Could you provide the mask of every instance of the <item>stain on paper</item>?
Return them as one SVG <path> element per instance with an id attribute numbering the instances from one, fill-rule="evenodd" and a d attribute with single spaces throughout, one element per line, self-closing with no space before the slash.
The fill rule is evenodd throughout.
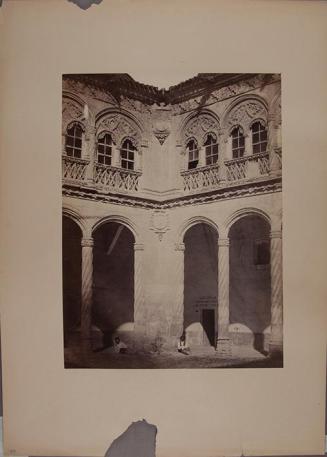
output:
<path id="1" fill-rule="evenodd" d="M 81 9 L 85 10 L 87 9 L 94 4 L 99 4 L 103 1 L 101 0 L 68 0 L 68 1 L 73 3 L 80 7 Z M 1 6 L 1 1 L 3 0 L 0 0 L 0 4 Z"/>
<path id="2" fill-rule="evenodd" d="M 106 452 L 104 457 L 155 457 L 156 451 L 156 442 L 157 428 L 154 424 L 149 424 L 145 419 L 132 423 L 119 437 L 114 440 Z"/>

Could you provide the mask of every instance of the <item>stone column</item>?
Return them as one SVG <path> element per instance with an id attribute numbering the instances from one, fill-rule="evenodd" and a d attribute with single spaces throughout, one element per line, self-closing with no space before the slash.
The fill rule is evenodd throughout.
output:
<path id="1" fill-rule="evenodd" d="M 93 247 L 94 243 L 93 238 L 82 238 L 81 242 L 82 250 L 82 280 L 81 303 L 81 337 L 84 344 L 84 349 L 91 349 L 91 336 L 92 314 L 93 283 Z"/>
<path id="2" fill-rule="evenodd" d="M 89 161 L 89 162 L 86 169 L 86 179 L 88 184 L 91 185 L 94 183 L 94 170 L 96 154 L 96 141 L 95 134 L 96 130 L 94 126 L 88 126 L 86 130 L 85 137 L 86 146 L 85 147 L 85 157 L 83 157 Z"/>
<path id="3" fill-rule="evenodd" d="M 144 295 L 144 290 L 143 283 L 144 285 L 143 268 L 143 257 L 144 245 L 135 243 L 134 246 L 134 332 L 136 337 L 145 335 L 146 325 L 146 321 Z"/>
<path id="4" fill-rule="evenodd" d="M 120 168 L 121 166 L 120 150 L 118 146 L 117 145 L 113 143 L 112 146 L 112 161 L 111 163 L 113 167 L 117 167 Z"/>
<path id="5" fill-rule="evenodd" d="M 282 279 L 282 232 L 278 230 L 276 231 L 271 231 L 270 237 L 271 239 L 270 245 L 271 249 L 271 320 L 271 334 L 269 351 L 271 355 L 281 354 L 283 350 L 283 302 Z"/>
<path id="6" fill-rule="evenodd" d="M 245 141 L 245 145 L 244 156 L 251 156 L 253 152 L 252 147 L 253 149 L 252 140 L 252 131 L 251 128 L 249 132 L 244 134 Z"/>
<path id="7" fill-rule="evenodd" d="M 220 182 L 223 186 L 224 185 L 227 179 L 227 172 L 225 164 L 225 160 L 229 160 L 229 158 L 227 155 L 228 140 L 225 136 L 225 131 L 221 130 L 218 136 L 218 154 L 219 176 Z"/>
<path id="8" fill-rule="evenodd" d="M 224 357 L 228 357 L 231 350 L 229 336 L 229 243 L 229 238 L 219 238 L 218 241 L 218 329 L 217 348 L 218 354 Z"/>
<path id="9" fill-rule="evenodd" d="M 183 327 L 184 323 L 184 261 L 185 243 L 177 243 L 175 246 L 175 258 L 174 267 L 175 265 L 174 276 L 175 277 L 174 290 L 175 298 L 173 303 L 172 316 L 172 320 L 170 324 L 170 335 L 172 338 L 172 344 L 177 345 L 177 341 L 182 334 L 184 329 Z"/>
<path id="10" fill-rule="evenodd" d="M 278 128 L 278 124 L 276 124 L 276 120 L 274 115 L 270 115 L 268 119 L 268 139 L 269 161 L 269 173 L 272 177 L 280 174 L 281 164 L 278 156 L 275 150 L 280 148 L 280 129 Z"/>
<path id="11" fill-rule="evenodd" d="M 199 158 L 198 167 L 204 167 L 206 164 L 205 147 L 203 146 L 199 146 L 198 148 Z"/>

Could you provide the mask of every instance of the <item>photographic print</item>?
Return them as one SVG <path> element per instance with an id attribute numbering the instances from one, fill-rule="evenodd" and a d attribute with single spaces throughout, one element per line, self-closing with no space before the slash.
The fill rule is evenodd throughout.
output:
<path id="1" fill-rule="evenodd" d="M 158 88 L 138 81 L 127 73 L 63 75 L 62 134 L 62 168 L 63 228 L 62 232 L 64 359 L 66 368 L 190 368 L 283 367 L 282 224 L 281 74 L 249 73 L 202 73 L 168 88 Z"/>

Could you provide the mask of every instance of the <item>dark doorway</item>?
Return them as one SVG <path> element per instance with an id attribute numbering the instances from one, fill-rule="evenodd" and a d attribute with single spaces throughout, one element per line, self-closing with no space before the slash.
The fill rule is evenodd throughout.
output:
<path id="1" fill-rule="evenodd" d="M 202 311 L 202 324 L 204 332 L 204 343 L 207 344 L 209 340 L 209 342 L 211 346 L 215 346 L 215 311 L 212 309 L 205 309 L 203 310 Z"/>
<path id="2" fill-rule="evenodd" d="M 184 237 L 185 248 L 184 263 L 184 327 L 187 343 L 190 347 L 195 346 L 209 345 L 209 340 L 203 337 L 205 333 L 203 326 L 202 309 L 210 310 L 215 308 L 217 304 L 218 288 L 218 235 L 216 230 L 207 224 L 203 223 L 198 223 L 187 230 Z M 213 330 L 208 331 L 210 335 Z"/>

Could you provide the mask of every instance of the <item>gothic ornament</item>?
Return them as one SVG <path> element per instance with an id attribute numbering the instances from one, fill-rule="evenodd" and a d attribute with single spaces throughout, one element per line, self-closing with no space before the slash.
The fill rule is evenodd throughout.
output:
<path id="1" fill-rule="evenodd" d="M 162 241 L 163 237 L 163 236 L 169 229 L 169 223 L 167 211 L 158 209 L 153 211 L 151 218 L 150 226 L 150 230 L 152 230 L 158 235 L 159 241 Z"/>
<path id="2" fill-rule="evenodd" d="M 208 115 L 204 114 L 192 119 L 187 125 L 184 131 L 184 139 L 187 140 L 191 137 L 197 138 L 199 144 L 206 132 L 211 131 L 217 132 L 219 128 L 219 123 L 215 119 Z"/>
<path id="3" fill-rule="evenodd" d="M 62 114 L 64 120 L 68 122 L 68 121 L 77 119 L 81 119 L 83 116 L 83 108 L 76 102 L 72 100 L 68 99 L 64 99 L 63 101 L 63 105 Z"/>
<path id="4" fill-rule="evenodd" d="M 106 116 L 101 122 L 98 129 L 98 132 L 105 130 L 109 131 L 112 135 L 113 139 L 116 144 L 119 144 L 123 139 L 127 137 L 132 139 L 136 147 L 140 141 L 140 136 L 139 132 L 126 117 L 116 113 L 113 114 Z"/>
<path id="5" fill-rule="evenodd" d="M 154 110 L 153 115 L 153 132 L 155 136 L 158 140 L 161 145 L 163 144 L 170 133 L 170 110 L 161 107 Z"/>
<path id="6" fill-rule="evenodd" d="M 267 115 L 265 107 L 260 103 L 254 100 L 250 101 L 244 102 L 234 108 L 230 113 L 228 117 L 228 125 L 231 127 L 239 124 L 244 126 L 248 126 L 250 124 L 251 120 L 258 117 L 262 117 L 266 120 Z"/>

